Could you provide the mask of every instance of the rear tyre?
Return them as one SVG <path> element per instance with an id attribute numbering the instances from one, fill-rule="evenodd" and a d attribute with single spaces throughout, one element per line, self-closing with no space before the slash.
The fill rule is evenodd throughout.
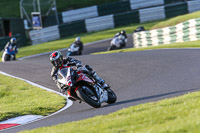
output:
<path id="1" fill-rule="evenodd" d="M 95 108 L 100 108 L 101 106 L 101 104 L 96 95 L 91 89 L 86 86 L 82 86 L 84 87 L 78 89 L 77 92 L 78 97 L 80 97 L 80 98 L 91 106 Z"/>
<path id="2" fill-rule="evenodd" d="M 107 103 L 110 104 L 115 103 L 117 99 L 117 97 L 115 93 L 109 88 L 107 89 L 106 89 L 108 93 L 108 99 Z"/>

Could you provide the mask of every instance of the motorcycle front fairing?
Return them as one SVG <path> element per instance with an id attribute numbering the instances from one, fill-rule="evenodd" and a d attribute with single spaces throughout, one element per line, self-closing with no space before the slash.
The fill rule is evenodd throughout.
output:
<path id="1" fill-rule="evenodd" d="M 16 54 L 15 50 L 9 48 L 9 47 L 5 50 L 6 54 L 7 54 L 11 55 Z"/>
<path id="2" fill-rule="evenodd" d="M 65 65 L 65 67 L 59 70 L 58 73 L 58 82 L 59 82 L 68 86 L 69 87 L 75 86 L 81 82 L 87 82 L 89 84 L 94 85 L 94 81 L 89 78 L 84 74 L 80 72 L 79 71 L 79 75 L 78 76 L 77 72 L 70 67 L 68 66 L 66 67 Z"/>
<path id="3" fill-rule="evenodd" d="M 120 48 L 121 44 L 120 46 L 121 41 L 118 37 L 114 37 L 111 41 L 111 46 L 113 46 L 113 45 L 117 47 L 115 48 Z"/>
<path id="4" fill-rule="evenodd" d="M 66 68 L 59 69 L 58 72 L 58 77 L 57 75 L 58 82 L 68 86 L 70 86 L 72 82 L 71 81 L 71 75 L 67 73 L 70 73 L 70 68 L 68 67 L 64 67 Z"/>
<path id="5" fill-rule="evenodd" d="M 94 85 L 95 84 L 93 80 L 91 79 L 86 75 L 79 71 L 79 76 L 76 71 L 72 68 L 68 66 L 66 67 L 67 66 L 63 67 L 65 68 L 59 69 L 57 78 L 59 83 L 61 83 L 65 85 L 66 85 L 67 91 L 68 94 L 73 97 L 80 100 L 79 96 L 78 98 L 76 92 L 79 88 L 82 88 L 82 86 L 90 86 L 92 89 Z M 95 89 L 92 91 L 96 93 Z M 84 87 L 83 88 L 84 90 Z"/>

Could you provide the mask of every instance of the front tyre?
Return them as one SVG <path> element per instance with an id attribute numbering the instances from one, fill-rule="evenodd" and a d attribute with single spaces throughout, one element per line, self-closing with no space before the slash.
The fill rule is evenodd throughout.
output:
<path id="1" fill-rule="evenodd" d="M 78 97 L 79 97 L 84 101 L 90 105 L 95 108 L 100 108 L 101 106 L 101 104 L 96 95 L 91 89 L 86 86 L 84 86 L 80 88 L 77 90 L 77 93 Z"/>
<path id="2" fill-rule="evenodd" d="M 106 89 L 108 93 L 108 99 L 107 103 L 110 104 L 115 103 L 117 99 L 117 97 L 115 93 L 109 88 L 107 89 Z"/>
<path id="3" fill-rule="evenodd" d="M 7 54 L 5 54 L 4 59 L 4 61 L 11 61 L 11 55 Z"/>

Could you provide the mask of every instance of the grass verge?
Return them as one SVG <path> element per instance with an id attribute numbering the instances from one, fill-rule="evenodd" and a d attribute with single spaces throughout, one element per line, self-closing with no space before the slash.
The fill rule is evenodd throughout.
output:
<path id="1" fill-rule="evenodd" d="M 173 26 L 179 23 L 189 20 L 189 19 L 200 18 L 200 11 L 196 11 L 198 12 L 195 12 L 188 14 L 178 16 L 167 20 L 159 23 L 153 26 L 152 29 L 156 29 L 170 26 Z"/>
<path id="2" fill-rule="evenodd" d="M 94 54 L 108 54 L 112 53 L 127 52 L 141 51 L 146 50 L 157 49 L 172 48 L 200 48 L 200 41 L 192 41 L 188 42 L 176 43 L 163 45 L 155 46 L 140 48 L 131 48 L 116 50 L 103 52 L 91 53 Z"/>
<path id="3" fill-rule="evenodd" d="M 67 132 L 71 133 L 75 133 L 79 132 L 84 133 L 92 132 L 97 133 L 119 133 L 123 132 L 152 133 L 163 133 L 174 132 L 178 133 L 189 132 L 199 132 L 200 128 L 200 92 L 193 92 L 185 95 L 174 98 L 162 100 L 157 102 L 148 103 L 135 106 L 112 113 L 108 115 L 104 115 L 91 118 L 79 121 L 62 124 L 56 125 L 57 126 L 39 128 L 34 130 L 30 130 L 21 132 L 22 133 L 39 133 L 37 132 L 44 133 L 46 132 L 51 133 L 63 133 Z"/>
<path id="4" fill-rule="evenodd" d="M 0 121 L 1 121 L 18 116 L 26 115 L 30 114 L 35 115 L 47 115 L 56 111 L 63 107 L 66 103 L 66 102 L 65 98 L 60 96 L 56 94 L 33 86 L 23 81 L 6 76 L 0 74 Z"/>

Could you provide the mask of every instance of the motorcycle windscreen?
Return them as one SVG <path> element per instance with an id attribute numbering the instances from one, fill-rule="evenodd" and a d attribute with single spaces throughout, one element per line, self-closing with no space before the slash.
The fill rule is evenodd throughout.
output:
<path id="1" fill-rule="evenodd" d="M 70 68 L 64 68 L 60 70 L 59 69 L 58 76 L 58 81 L 63 84 L 68 85 L 70 86 L 72 82 L 71 81 Z"/>

